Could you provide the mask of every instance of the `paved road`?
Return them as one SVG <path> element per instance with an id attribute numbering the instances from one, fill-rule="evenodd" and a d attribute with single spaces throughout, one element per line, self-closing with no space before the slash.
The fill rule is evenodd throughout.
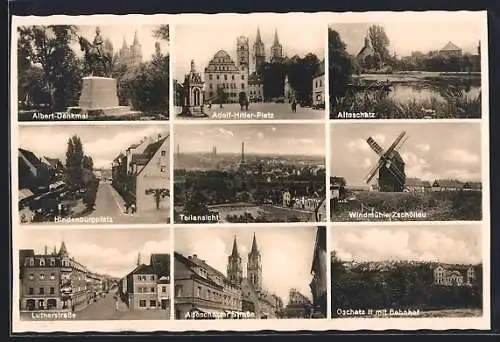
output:
<path id="1" fill-rule="evenodd" d="M 304 107 L 297 106 L 297 111 L 294 113 L 291 112 L 291 104 L 287 103 L 251 103 L 248 110 L 241 111 L 239 104 L 224 104 L 222 109 L 217 104 L 213 104 L 211 110 L 205 105 L 205 112 L 209 116 L 204 118 L 196 118 L 199 120 L 247 120 L 264 120 L 269 119 L 273 120 L 282 119 L 292 120 L 299 119 L 323 120 L 327 115 L 325 110 L 316 110 L 308 107 Z M 238 116 L 238 113 L 249 113 L 251 116 Z M 191 118 L 185 118 L 176 116 L 176 119 L 193 119 Z M 180 113 L 181 109 L 178 107 L 175 113 Z M 262 113 L 260 116 L 258 112 Z"/>
<path id="2" fill-rule="evenodd" d="M 95 210 L 88 217 L 111 217 L 114 224 L 118 223 L 137 224 L 148 224 L 146 223 L 157 224 L 168 222 L 168 217 L 170 213 L 169 207 L 163 210 L 155 210 L 148 212 L 144 212 L 132 214 L 126 214 L 125 211 L 124 201 L 112 186 L 111 184 L 102 182 L 99 184 L 95 206 Z"/>
<path id="3" fill-rule="evenodd" d="M 124 216 L 124 203 L 123 201 L 109 183 L 100 182 L 99 185 L 96 200 L 95 206 L 95 210 L 88 216 L 93 217 L 101 217 L 105 216 L 112 217 L 117 219 L 121 216 Z"/>

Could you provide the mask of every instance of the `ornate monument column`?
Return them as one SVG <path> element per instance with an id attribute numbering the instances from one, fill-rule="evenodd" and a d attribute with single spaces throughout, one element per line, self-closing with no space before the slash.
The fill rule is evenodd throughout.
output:
<path id="1" fill-rule="evenodd" d="M 204 98 L 204 82 L 201 77 L 200 73 L 196 71 L 194 60 L 191 60 L 191 68 L 189 73 L 185 75 L 184 81 L 182 85 L 183 89 L 183 105 L 182 112 L 177 116 L 181 116 L 192 117 L 194 116 L 199 117 L 207 117 L 208 115 L 203 112 Z"/>

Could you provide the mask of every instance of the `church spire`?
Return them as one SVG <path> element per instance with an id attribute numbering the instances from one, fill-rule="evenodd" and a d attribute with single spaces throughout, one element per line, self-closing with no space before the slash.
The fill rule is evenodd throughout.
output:
<path id="1" fill-rule="evenodd" d="M 275 29 L 274 39 L 274 43 L 275 45 L 279 45 L 279 41 L 277 29 Z"/>
<path id="2" fill-rule="evenodd" d="M 251 250 L 250 255 L 255 255 L 259 254 L 255 233 L 254 232 L 252 246 Z"/>
<path id="3" fill-rule="evenodd" d="M 136 29 L 135 31 L 133 45 L 138 45 L 139 43 L 138 35 L 138 31 Z"/>
<path id="4" fill-rule="evenodd" d="M 258 26 L 257 29 L 256 43 L 260 43 L 262 42 L 260 33 L 260 29 Z"/>
<path id="5" fill-rule="evenodd" d="M 141 255 L 139 251 L 137 258 L 137 266 L 140 266 L 141 264 Z"/>
<path id="6" fill-rule="evenodd" d="M 127 49 L 128 48 L 125 35 L 123 37 L 122 47 L 123 49 Z"/>
<path id="7" fill-rule="evenodd" d="M 239 255 L 237 247 L 236 235 L 235 234 L 234 238 L 232 251 L 231 256 L 235 257 L 239 257 Z"/>
<path id="8" fill-rule="evenodd" d="M 68 254 L 65 243 L 66 242 L 62 241 L 61 246 L 59 251 L 59 255 L 66 255 Z"/>

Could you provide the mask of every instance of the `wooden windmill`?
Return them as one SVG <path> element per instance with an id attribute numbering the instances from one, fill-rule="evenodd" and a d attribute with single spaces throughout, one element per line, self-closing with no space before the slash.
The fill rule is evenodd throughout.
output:
<path id="1" fill-rule="evenodd" d="M 366 182 L 368 185 L 378 172 L 378 183 L 380 191 L 385 192 L 400 192 L 404 191 L 406 178 L 405 171 L 405 163 L 398 151 L 400 148 L 407 140 L 406 132 L 402 131 L 386 151 L 370 136 L 366 141 L 371 148 L 379 157 L 377 164 L 371 169 L 366 178 Z"/>

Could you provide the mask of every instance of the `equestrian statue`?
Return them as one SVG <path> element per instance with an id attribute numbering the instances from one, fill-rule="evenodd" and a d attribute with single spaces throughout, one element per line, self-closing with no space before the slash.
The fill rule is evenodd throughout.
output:
<path id="1" fill-rule="evenodd" d="M 96 29 L 96 36 L 91 44 L 86 38 L 79 36 L 78 39 L 81 49 L 84 53 L 84 57 L 85 65 L 90 71 L 92 76 L 99 73 L 99 66 L 102 66 L 104 75 L 104 77 L 109 77 L 111 71 L 112 57 L 113 57 L 111 52 L 106 50 L 104 43 L 104 40 L 101 35 L 99 26 Z"/>

